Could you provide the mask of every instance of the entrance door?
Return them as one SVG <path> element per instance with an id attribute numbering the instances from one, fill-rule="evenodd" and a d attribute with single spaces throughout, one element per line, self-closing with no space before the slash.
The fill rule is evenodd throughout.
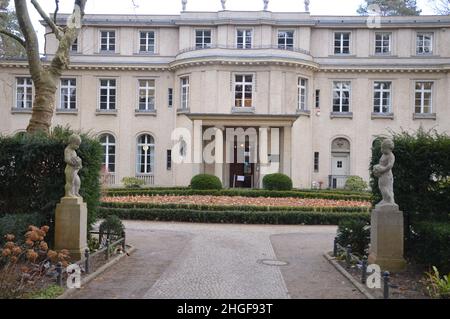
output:
<path id="1" fill-rule="evenodd" d="M 344 155 L 333 155 L 332 158 L 332 174 L 331 187 L 334 188 L 344 188 L 347 177 L 349 173 L 349 157 L 350 156 L 342 154 Z"/>
<path id="2" fill-rule="evenodd" d="M 250 145 L 249 141 L 246 141 L 245 145 L 239 145 L 235 139 L 234 144 L 234 158 L 233 163 L 230 163 L 230 187 L 245 188 L 253 188 L 254 167 L 254 163 L 250 163 Z M 238 154 L 244 152 L 244 163 L 239 163 L 238 160 L 239 159 Z"/>

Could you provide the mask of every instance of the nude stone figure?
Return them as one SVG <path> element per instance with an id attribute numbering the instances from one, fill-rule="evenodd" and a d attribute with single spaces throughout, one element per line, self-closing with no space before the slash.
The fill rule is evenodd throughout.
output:
<path id="1" fill-rule="evenodd" d="M 69 139 L 69 145 L 65 149 L 64 154 L 65 164 L 66 162 L 65 175 L 66 180 L 65 189 L 65 197 L 81 197 L 79 193 L 80 188 L 81 184 L 80 178 L 78 175 L 79 170 L 82 168 L 82 161 L 80 157 L 78 157 L 76 151 L 79 147 L 81 143 L 81 139 L 79 135 L 73 134 Z"/>
<path id="2" fill-rule="evenodd" d="M 373 172 L 375 176 L 379 178 L 378 181 L 378 185 L 382 195 L 382 200 L 375 206 L 392 205 L 396 205 L 394 198 L 393 185 L 393 178 L 392 169 L 394 165 L 395 161 L 395 157 L 392 152 L 394 148 L 394 144 L 392 140 L 387 139 L 382 142 L 381 149 L 383 154 L 379 161 L 379 164 L 373 167 Z"/>

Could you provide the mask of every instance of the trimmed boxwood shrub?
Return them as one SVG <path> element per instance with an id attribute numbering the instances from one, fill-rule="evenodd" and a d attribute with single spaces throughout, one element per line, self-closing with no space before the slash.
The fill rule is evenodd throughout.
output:
<path id="1" fill-rule="evenodd" d="M 11 234 L 15 235 L 15 243 L 21 244 L 23 241 L 25 233 L 27 232 L 30 225 L 38 225 L 38 227 L 44 224 L 44 216 L 35 212 L 34 214 L 8 214 L 0 217 L 0 247 L 6 242 L 4 236 L 7 234 Z"/>
<path id="2" fill-rule="evenodd" d="M 22 133 L 14 136 L 0 137 L 0 214 L 29 214 L 36 213 L 44 217 L 42 222 L 50 226 L 51 231 L 54 231 L 53 222 L 56 205 L 64 195 L 65 173 L 64 150 L 68 143 L 68 139 L 73 132 L 68 129 L 57 127 L 48 135 L 41 133 L 31 135 Z M 88 222 L 90 226 L 96 219 L 96 213 L 100 197 L 100 171 L 102 163 L 102 147 L 98 141 L 86 134 L 81 134 L 82 142 L 77 152 L 83 161 L 83 167 L 80 172 L 81 184 L 80 193 L 88 207 Z M 51 241 L 53 237 L 51 233 L 47 239 Z"/>
<path id="3" fill-rule="evenodd" d="M 411 237 L 409 247 L 411 253 L 409 257 L 411 260 L 426 267 L 436 266 L 441 273 L 450 273 L 450 222 L 443 223 L 435 222 L 418 222 L 411 226 Z"/>
<path id="4" fill-rule="evenodd" d="M 349 176 L 346 181 L 345 185 L 345 189 L 351 191 L 361 192 L 367 189 L 368 187 L 367 183 L 360 177 L 358 176 Z"/>
<path id="5" fill-rule="evenodd" d="M 201 174 L 194 176 L 191 180 L 191 188 L 195 190 L 218 190 L 222 189 L 222 184 L 220 180 L 217 176 L 206 174 Z"/>
<path id="6" fill-rule="evenodd" d="M 145 185 L 145 181 L 135 177 L 125 177 L 121 180 L 124 185 L 126 189 L 138 189 Z"/>
<path id="7" fill-rule="evenodd" d="M 264 176 L 263 181 L 263 188 L 269 190 L 291 190 L 293 186 L 292 181 L 290 177 L 286 175 L 278 173 L 274 173 L 276 174 L 269 174 Z"/>
<path id="8" fill-rule="evenodd" d="M 173 221 L 188 222 L 211 223 L 229 223 L 252 224 L 283 224 L 326 225 L 338 225 L 342 220 L 356 219 L 363 220 L 367 222 L 371 219 L 369 213 L 348 213 L 344 212 L 338 213 L 311 212 L 291 211 L 210 211 L 187 209 L 175 209 L 171 210 L 163 209 L 148 209 L 104 208 L 99 208 L 100 216 L 105 217 L 109 215 L 117 215 L 120 219 L 131 220 Z"/>

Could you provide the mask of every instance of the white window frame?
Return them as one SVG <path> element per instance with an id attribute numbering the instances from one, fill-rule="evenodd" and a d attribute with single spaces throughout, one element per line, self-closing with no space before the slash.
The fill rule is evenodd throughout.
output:
<path id="1" fill-rule="evenodd" d="M 117 35 L 117 31 L 115 30 L 109 30 L 101 29 L 103 30 L 99 30 L 99 36 L 100 40 L 99 47 L 99 52 L 103 53 L 106 52 L 114 52 L 114 54 L 117 50 L 118 40 Z M 103 34 L 101 34 L 105 32 L 107 32 L 107 38 L 106 36 L 107 43 L 106 41 L 107 49 L 103 51 L 102 46 Z M 112 51 L 110 47 L 112 46 L 111 41 L 111 39 L 114 39 L 114 48 Z M 114 33 L 114 37 L 112 37 L 111 38 L 110 33 Z"/>
<path id="2" fill-rule="evenodd" d="M 237 28 L 236 31 L 236 48 L 239 49 L 252 49 L 253 47 L 253 40 L 254 30 L 251 28 Z M 240 31 L 243 32 L 243 40 L 242 47 L 238 47 L 240 46 L 239 41 L 239 37 L 238 35 Z M 249 32 L 250 34 L 250 43 L 247 43 L 246 38 L 247 40 L 248 34 Z M 249 46 L 249 47 L 246 46 L 250 45 Z"/>
<path id="3" fill-rule="evenodd" d="M 138 52 L 144 54 L 155 54 L 156 52 L 156 32 L 153 30 L 139 30 L 138 35 L 139 35 L 138 40 Z M 148 50 L 151 45 L 151 37 L 148 37 L 149 33 L 153 33 L 153 50 Z M 141 43 L 142 39 L 144 39 L 146 43 L 145 44 L 145 50 L 142 50 L 142 45 Z M 142 33 L 145 33 L 145 38 L 143 38 L 142 37 Z"/>
<path id="4" fill-rule="evenodd" d="M 294 49 L 295 41 L 295 31 L 293 30 L 283 30 L 279 29 L 277 33 L 277 45 L 278 49 L 287 50 L 292 50 Z M 288 44 L 287 41 L 287 40 L 291 38 L 287 36 L 288 31 L 289 32 L 292 33 L 292 45 Z M 282 39 L 284 43 L 282 44 L 279 43 L 280 39 Z M 281 37 L 281 33 L 284 33 L 283 37 L 282 35 Z"/>
<path id="5" fill-rule="evenodd" d="M 183 76 L 181 77 L 180 78 L 180 109 L 183 110 L 187 110 L 189 109 L 190 95 L 190 77 L 188 76 Z"/>
<path id="6" fill-rule="evenodd" d="M 388 114 L 392 113 L 392 81 L 386 81 L 378 80 L 373 82 L 373 108 L 372 112 L 375 114 Z M 376 93 L 380 93 L 380 104 L 376 105 L 375 101 L 376 99 L 375 97 Z M 383 100 L 385 99 L 385 95 L 389 95 L 388 104 L 389 105 L 383 105 Z M 389 89 L 386 89 L 383 85 L 387 83 L 389 84 Z M 377 90 L 376 86 L 379 82 L 381 87 Z M 387 107 L 387 111 L 383 112 L 383 107 Z M 379 106 L 379 110 L 378 112 L 374 109 Z"/>
<path id="7" fill-rule="evenodd" d="M 307 111 L 308 109 L 307 105 L 308 99 L 308 79 L 304 77 L 298 77 L 297 85 L 298 93 L 298 110 L 303 111 Z"/>
<path id="8" fill-rule="evenodd" d="M 34 89 L 33 82 L 31 78 L 32 77 L 22 76 L 18 76 L 17 78 L 16 76 L 15 94 L 14 109 L 25 110 L 31 110 L 33 105 L 34 97 Z M 23 106 L 21 107 L 18 106 L 19 101 L 18 96 L 19 92 L 19 88 L 23 88 Z M 19 79 L 23 79 L 24 80 L 24 84 L 19 84 Z M 27 95 L 31 93 L 31 101 L 28 100 Z M 31 107 L 26 107 L 26 106 L 29 101 L 31 105 Z M 26 82 L 30 81 L 30 83 Z M 30 92 L 27 91 L 30 90 Z"/>
<path id="9" fill-rule="evenodd" d="M 347 113 L 351 112 L 351 103 L 352 89 L 352 85 L 351 81 L 347 80 L 342 80 L 338 81 L 338 80 L 332 82 L 333 93 L 332 94 L 332 112 L 335 113 Z M 349 92 L 348 103 L 348 111 L 343 111 L 343 106 L 344 106 L 343 102 L 344 98 L 343 99 L 344 94 L 342 93 L 346 92 L 347 91 Z M 334 102 L 335 92 L 338 92 L 340 97 L 339 107 L 339 111 L 335 111 L 334 108 Z M 344 84 L 348 84 L 349 88 L 348 89 L 344 89 Z M 335 86 L 337 85 L 338 87 Z"/>
<path id="10" fill-rule="evenodd" d="M 144 112 L 155 111 L 156 109 L 156 80 L 154 79 L 138 79 L 138 96 L 137 111 Z M 141 91 L 144 91 L 145 95 L 144 109 L 141 109 Z M 145 86 L 143 86 L 141 82 L 145 82 Z M 151 85 L 151 82 L 153 82 L 153 85 Z M 153 104 L 152 102 L 153 99 Z"/>
<path id="11" fill-rule="evenodd" d="M 155 169 L 155 140 L 152 135 L 147 133 L 143 133 L 138 136 L 137 140 L 137 144 L 136 173 L 139 175 L 154 175 Z M 141 143 L 140 141 L 143 136 L 145 136 L 145 142 Z M 144 155 L 144 163 L 141 162 L 141 154 Z M 144 164 L 144 172 L 141 171 L 141 165 Z M 149 136 L 153 142 L 151 143 L 148 139 Z M 150 171 L 148 171 L 148 166 L 150 165 Z M 147 148 L 144 147 L 147 146 Z M 150 159 L 150 163 L 149 162 Z"/>
<path id="12" fill-rule="evenodd" d="M 196 29 L 195 32 L 195 45 L 196 49 L 202 49 L 211 48 L 212 46 L 212 29 Z M 202 32 L 201 39 L 201 44 L 197 43 L 197 37 L 198 39 L 197 32 Z M 205 37 L 205 32 L 209 32 L 209 40 L 211 42 L 207 43 L 206 44 L 205 39 L 208 38 L 206 35 Z"/>
<path id="13" fill-rule="evenodd" d="M 333 54 L 336 55 L 350 55 L 352 51 L 352 32 L 348 31 L 337 31 L 333 33 Z M 348 34 L 348 53 L 345 53 L 343 52 L 345 47 L 344 44 L 344 34 Z M 341 52 L 336 53 L 336 35 L 339 34 L 341 35 L 339 41 L 340 41 L 339 50 Z"/>
<path id="14" fill-rule="evenodd" d="M 434 81 L 424 80 L 419 80 L 414 82 L 414 112 L 415 114 L 433 114 L 434 107 L 433 103 L 434 101 L 433 97 L 434 91 L 434 85 L 435 85 Z M 425 96 L 426 92 L 430 94 L 430 108 L 429 112 L 424 113 L 425 103 Z M 419 93 L 420 95 L 420 105 L 416 105 L 416 94 Z M 426 89 L 424 88 L 425 84 L 431 84 L 431 89 Z M 418 113 L 416 112 L 417 107 L 420 107 L 420 112 Z M 417 89 L 417 84 L 421 84 L 421 88 Z"/>
<path id="15" fill-rule="evenodd" d="M 117 79 L 111 78 L 100 78 L 99 81 L 99 93 L 98 110 L 101 111 L 116 111 L 117 109 L 117 102 L 118 97 L 117 93 L 118 82 L 117 84 Z M 107 89 L 107 99 L 106 104 L 107 102 L 107 108 L 102 110 L 101 105 L 102 101 L 101 100 L 101 95 L 102 97 L 101 90 L 103 89 Z M 103 81 L 108 81 L 106 86 L 103 86 L 101 82 Z M 115 96 L 115 101 L 113 102 L 110 101 L 111 96 Z M 111 88 L 115 90 L 115 94 L 113 95 L 110 92 Z M 115 85 L 114 86 L 110 85 L 110 81 L 115 81 Z M 114 103 L 114 108 L 111 108 L 111 103 L 113 103 Z"/>
<path id="16" fill-rule="evenodd" d="M 254 103 L 255 74 L 249 73 L 235 73 L 237 74 L 233 74 L 233 90 L 234 102 L 233 107 L 236 108 L 243 109 L 248 108 L 252 108 L 254 107 Z M 251 85 L 251 105 L 249 106 L 245 106 L 245 102 L 249 99 L 244 98 L 247 91 L 246 92 L 245 88 L 247 85 Z M 237 100 L 236 96 L 237 92 L 236 87 L 239 85 L 243 86 L 242 87 L 242 95 L 241 104 L 239 107 L 237 104 Z M 245 78 L 246 76 L 250 76 L 252 77 L 252 81 L 251 82 L 247 82 Z M 240 82 L 239 83 L 236 79 L 237 76 L 242 76 L 242 81 Z"/>
<path id="17" fill-rule="evenodd" d="M 432 55 L 434 50 L 434 33 L 432 32 L 417 32 L 416 37 L 416 55 Z M 427 48 L 425 45 L 425 39 L 423 38 L 426 36 L 430 36 L 430 41 L 429 52 L 425 52 L 426 47 Z M 420 38 L 422 35 L 423 39 L 419 40 L 419 36 Z M 422 49 L 422 52 L 419 52 L 419 49 Z M 421 46 L 419 43 L 420 40 L 421 42 Z"/>
<path id="18" fill-rule="evenodd" d="M 375 32 L 375 55 L 390 55 L 392 52 L 392 33 L 390 32 Z M 387 52 L 383 52 L 383 49 L 387 47 L 384 45 L 385 37 L 386 36 L 388 36 L 389 37 L 388 50 Z M 381 36 L 381 46 L 377 46 L 378 41 L 377 36 Z M 382 52 L 377 52 L 377 48 L 378 48 L 380 47 L 381 51 Z"/>
<path id="19" fill-rule="evenodd" d="M 70 78 L 62 78 L 60 79 L 59 102 L 58 109 L 61 110 L 77 110 L 77 102 L 78 104 L 77 97 L 77 79 L 74 77 Z M 67 101 L 64 101 L 63 97 L 67 95 L 64 94 L 63 95 L 63 90 L 67 90 L 68 93 L 67 96 L 68 97 Z M 72 101 L 72 96 L 71 92 L 72 88 L 74 91 L 74 101 Z M 63 85 L 63 81 L 69 81 L 69 85 Z M 72 102 L 75 102 L 75 106 L 73 109 L 71 106 Z M 63 104 L 67 103 L 67 107 Z M 72 82 L 72 81 L 74 81 L 74 86 Z"/>
<path id="20" fill-rule="evenodd" d="M 103 155 L 103 159 L 102 163 L 105 167 L 108 173 L 115 174 L 116 170 L 117 162 L 117 152 L 116 137 L 113 135 L 109 133 L 101 133 L 99 137 L 100 143 L 104 149 Z M 110 146 L 114 146 L 114 153 L 109 153 L 109 148 Z M 110 163 L 114 165 L 114 171 L 109 171 L 109 167 Z M 106 136 L 106 141 L 102 143 L 101 139 Z M 114 142 L 109 141 L 111 136 L 114 140 Z M 111 156 L 114 156 L 114 161 L 111 161 Z"/>
<path id="21" fill-rule="evenodd" d="M 70 50 L 71 53 L 78 53 L 79 51 L 79 35 L 71 45 Z M 76 49 L 74 51 L 74 45 Z"/>

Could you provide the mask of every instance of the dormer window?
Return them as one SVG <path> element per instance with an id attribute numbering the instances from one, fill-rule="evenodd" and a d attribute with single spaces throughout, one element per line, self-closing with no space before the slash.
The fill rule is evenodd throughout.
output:
<path id="1" fill-rule="evenodd" d="M 155 53 L 155 32 L 153 31 L 141 31 L 140 34 L 140 52 L 145 53 Z"/>
<path id="2" fill-rule="evenodd" d="M 196 48 L 198 49 L 211 48 L 211 30 L 196 30 Z"/>
<path id="3" fill-rule="evenodd" d="M 101 31 L 101 39 L 100 44 L 101 42 L 100 50 L 103 52 L 115 52 L 116 44 L 116 35 L 115 31 Z"/>
<path id="4" fill-rule="evenodd" d="M 250 29 L 238 29 L 237 32 L 237 48 L 240 49 L 251 49 L 252 47 L 252 30 Z"/>
<path id="5" fill-rule="evenodd" d="M 350 32 L 337 32 L 335 33 L 334 34 L 334 54 L 350 54 Z"/>

